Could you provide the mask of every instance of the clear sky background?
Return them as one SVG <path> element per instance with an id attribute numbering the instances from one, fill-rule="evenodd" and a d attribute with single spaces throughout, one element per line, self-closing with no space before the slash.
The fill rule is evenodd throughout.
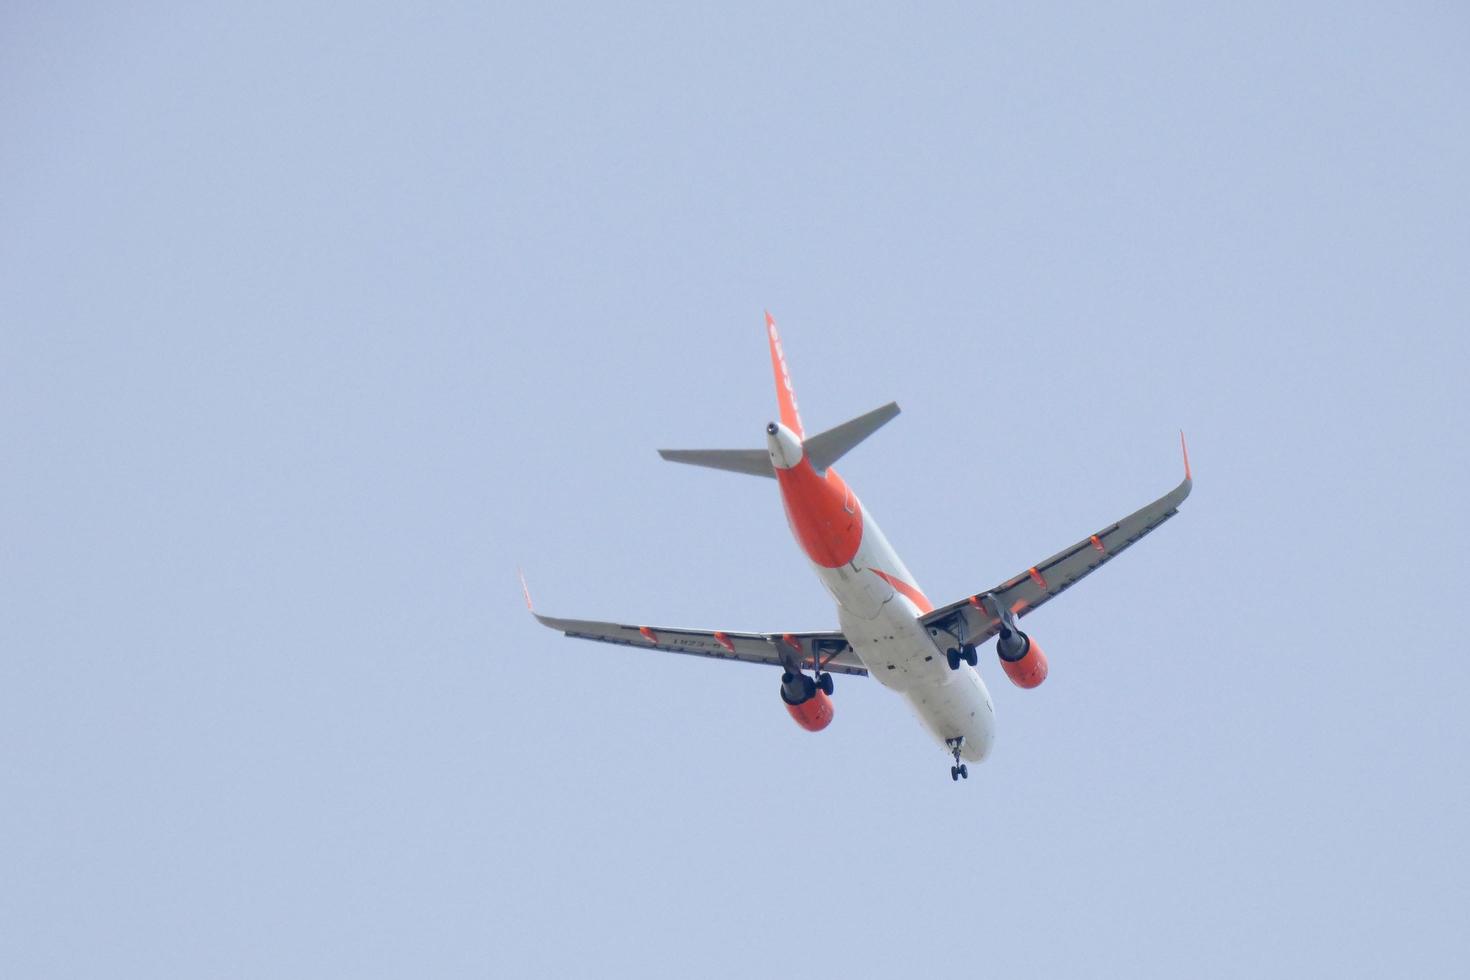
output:
<path id="1" fill-rule="evenodd" d="M 15 2 L 0 11 L 0 945 L 4 976 L 308 976 L 1451 975 L 1470 957 L 1466 451 L 1470 354 L 1470 19 L 1461 3 L 1154 5 L 532 5 L 65 5 Z M 936 602 L 990 586 L 1163 493 L 1180 479 L 1176 430 L 1188 432 L 1197 485 L 1178 518 L 1027 623 L 1051 656 L 1052 678 L 1035 693 L 1015 690 L 982 652 L 1001 727 L 996 753 L 961 785 L 901 700 L 868 680 L 838 678 L 836 723 L 814 737 L 785 716 L 775 671 L 564 640 L 525 615 L 514 569 L 524 565 L 540 608 L 561 615 L 743 629 L 830 628 L 836 614 L 787 532 L 772 483 L 661 463 L 655 447 L 758 446 L 774 406 L 761 315 L 778 316 L 807 425 L 822 428 L 895 398 L 905 414 L 844 461 L 842 470 Z"/>

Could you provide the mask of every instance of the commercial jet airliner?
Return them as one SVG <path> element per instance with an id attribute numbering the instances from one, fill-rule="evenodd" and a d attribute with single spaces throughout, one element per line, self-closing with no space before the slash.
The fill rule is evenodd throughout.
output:
<path id="1" fill-rule="evenodd" d="M 774 319 L 767 312 L 766 325 L 780 417 L 766 426 L 766 448 L 747 450 L 659 450 L 663 459 L 776 480 L 793 535 L 836 602 L 839 630 L 812 632 L 706 630 L 554 618 L 531 611 L 540 622 L 569 636 L 663 651 L 781 667 L 780 696 L 795 723 L 811 732 L 823 730 L 833 721 L 833 673 L 871 677 L 906 698 L 930 734 L 952 754 L 951 780 L 968 779 L 967 763 L 985 760 L 994 745 L 995 719 L 990 695 L 978 672 L 978 646 L 993 637 L 1002 672 L 1019 688 L 1034 689 L 1046 679 L 1049 667 L 1044 652 L 1016 622 L 1107 562 L 1174 515 L 1193 487 L 1187 451 L 1181 434 L 1185 478 L 1177 487 L 1152 503 L 987 590 L 935 608 L 833 464 L 900 412 L 893 402 L 814 436 L 806 436 Z"/>

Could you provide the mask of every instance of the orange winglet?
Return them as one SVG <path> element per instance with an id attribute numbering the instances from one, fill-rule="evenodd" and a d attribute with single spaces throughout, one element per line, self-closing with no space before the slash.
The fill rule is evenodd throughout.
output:
<path id="1" fill-rule="evenodd" d="M 1185 471 L 1185 476 L 1187 480 L 1192 480 L 1192 477 L 1187 447 L 1184 434 L 1180 429 L 1180 435 L 1181 447 L 1183 455 Z"/>
<path id="2" fill-rule="evenodd" d="M 1097 535 L 1091 535 L 1090 541 L 1095 550 L 1099 552 L 1106 552 L 1103 543 Z"/>
<path id="3" fill-rule="evenodd" d="M 518 568 L 518 574 L 522 587 L 525 603 L 528 611 L 534 611 L 532 601 L 523 571 Z"/>
<path id="4" fill-rule="evenodd" d="M 644 626 L 640 626 L 639 629 L 640 634 L 651 643 L 656 644 L 659 642 L 656 634 L 651 628 Z"/>
<path id="5" fill-rule="evenodd" d="M 733 643 L 725 632 L 721 631 L 716 631 L 713 635 L 717 642 L 727 650 L 732 653 L 736 652 Z"/>
<path id="6" fill-rule="evenodd" d="M 792 634 L 788 633 L 783 635 L 782 640 L 790 649 L 797 653 L 801 653 L 801 648 L 800 643 Z"/>
<path id="7" fill-rule="evenodd" d="M 1043 575 L 1034 566 L 1027 571 L 1033 583 L 1039 588 L 1043 590 L 1047 589 L 1047 584 Z"/>

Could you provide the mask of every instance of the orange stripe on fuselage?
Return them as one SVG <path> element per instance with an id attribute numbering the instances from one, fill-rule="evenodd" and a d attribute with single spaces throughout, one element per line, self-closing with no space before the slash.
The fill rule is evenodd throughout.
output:
<path id="1" fill-rule="evenodd" d="M 829 468 L 824 474 L 818 474 L 808 459 L 803 459 L 793 468 L 775 470 L 789 524 L 803 550 L 813 562 L 823 567 L 836 568 L 853 561 L 861 543 L 863 522 L 861 506 L 835 471 Z"/>
<path id="2" fill-rule="evenodd" d="M 927 613 L 932 611 L 934 607 L 925 594 L 915 586 L 908 583 L 877 569 L 873 567 L 872 571 L 918 607 L 921 613 Z"/>

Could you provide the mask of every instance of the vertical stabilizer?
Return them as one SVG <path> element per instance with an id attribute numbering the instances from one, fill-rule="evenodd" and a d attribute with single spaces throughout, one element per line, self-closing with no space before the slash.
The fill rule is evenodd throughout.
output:
<path id="1" fill-rule="evenodd" d="M 796 398 L 785 360 L 775 320 L 767 311 L 765 317 L 781 421 L 784 426 L 796 435 L 798 440 L 805 439 L 804 430 L 799 416 Z"/>

